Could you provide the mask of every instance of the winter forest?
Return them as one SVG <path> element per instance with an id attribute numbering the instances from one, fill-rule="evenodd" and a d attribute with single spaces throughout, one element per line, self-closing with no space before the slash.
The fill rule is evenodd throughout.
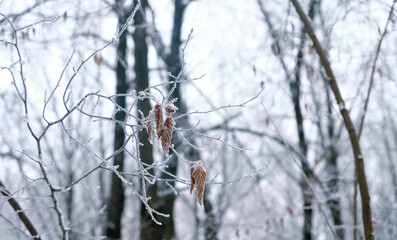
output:
<path id="1" fill-rule="evenodd" d="M 397 6 L 395 0 L 130 0 L 0 0 L 0 239 L 5 240 L 68 240 L 102 239 L 187 240 L 259 239 L 346 240 L 397 239 L 397 107 L 394 103 L 397 96 Z"/>

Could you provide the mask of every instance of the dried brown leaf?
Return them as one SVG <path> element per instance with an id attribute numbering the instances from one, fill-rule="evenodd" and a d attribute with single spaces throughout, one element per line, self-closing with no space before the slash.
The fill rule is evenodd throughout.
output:
<path id="1" fill-rule="evenodd" d="M 163 123 L 163 115 L 162 108 L 161 106 L 157 104 L 154 109 L 155 116 L 155 120 L 157 136 L 160 139 L 162 135 Z"/>
<path id="2" fill-rule="evenodd" d="M 169 151 L 169 147 L 171 143 L 172 134 L 173 130 L 174 122 L 172 118 L 168 117 L 165 122 L 162 129 L 161 134 L 161 139 L 163 152 L 167 155 Z"/>
<path id="3" fill-rule="evenodd" d="M 196 186 L 197 193 L 198 199 L 198 203 L 202 206 L 204 193 L 206 174 L 206 170 L 201 166 L 193 166 L 191 169 L 191 181 L 190 192 L 191 194 L 194 186 L 195 184 Z"/>

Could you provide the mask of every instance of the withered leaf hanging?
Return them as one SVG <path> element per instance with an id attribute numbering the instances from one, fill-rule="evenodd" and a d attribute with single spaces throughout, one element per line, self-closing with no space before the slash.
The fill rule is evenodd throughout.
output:
<path id="1" fill-rule="evenodd" d="M 195 184 L 196 186 L 198 201 L 198 202 L 201 206 L 203 202 L 204 191 L 205 187 L 206 171 L 203 166 L 194 166 L 190 169 L 191 177 L 190 193 L 191 195 L 194 188 Z"/>
<path id="2" fill-rule="evenodd" d="M 160 140 L 161 137 L 161 134 L 163 126 L 163 114 L 162 107 L 158 104 L 157 104 L 154 109 L 155 119 L 156 128 L 157 136 Z"/>
<path id="3" fill-rule="evenodd" d="M 173 129 L 174 123 L 173 119 L 170 117 L 168 117 L 165 122 L 162 129 L 161 134 L 161 140 L 163 152 L 166 154 L 168 154 L 172 136 Z"/>

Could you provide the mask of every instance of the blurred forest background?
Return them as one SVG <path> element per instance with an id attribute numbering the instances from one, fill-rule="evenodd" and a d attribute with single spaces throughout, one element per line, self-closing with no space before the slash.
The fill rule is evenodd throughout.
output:
<path id="1" fill-rule="evenodd" d="M 394 102 L 397 96 L 397 34 L 395 0 L 273 0 L 139 0 L 0 0 L 0 237 L 5 240 L 28 239 L 259 239 L 374 239 L 397 239 L 397 107 Z M 172 116 L 175 123 L 168 155 L 163 152 L 162 141 L 150 129 L 156 104 L 165 111 L 173 103 L 178 109 Z M 199 162 L 207 171 L 203 208 L 199 205 L 196 192 L 190 193 L 190 168 Z M 153 134 L 149 141 L 148 131 Z"/>

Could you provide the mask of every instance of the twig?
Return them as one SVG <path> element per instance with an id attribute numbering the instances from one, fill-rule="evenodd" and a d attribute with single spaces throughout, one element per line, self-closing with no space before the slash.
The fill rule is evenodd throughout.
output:
<path id="1" fill-rule="evenodd" d="M 25 26 L 20 28 L 16 29 L 17 32 L 34 26 L 39 24 L 47 22 L 54 23 L 60 18 L 58 15 L 57 17 L 53 17 L 48 19 L 44 19 L 31 24 Z"/>

